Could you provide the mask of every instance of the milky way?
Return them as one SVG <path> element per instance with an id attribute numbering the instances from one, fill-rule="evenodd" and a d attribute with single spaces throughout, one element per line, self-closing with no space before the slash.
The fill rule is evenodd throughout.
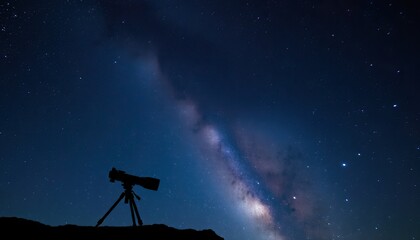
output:
<path id="1" fill-rule="evenodd" d="M 205 120 L 204 115 L 199 109 L 198 104 L 190 97 L 184 94 L 181 98 L 163 72 L 158 59 L 155 54 L 151 54 L 141 60 L 139 64 L 146 66 L 156 82 L 153 87 L 158 88 L 169 99 L 168 104 L 172 104 L 176 108 L 181 120 L 192 136 L 194 144 L 201 149 L 202 155 L 201 160 L 212 167 L 214 172 L 213 178 L 222 179 L 225 190 L 231 197 L 238 210 L 244 213 L 262 233 L 261 239 L 290 239 L 289 236 L 298 236 L 302 234 L 309 238 L 320 239 L 328 237 L 329 233 L 323 220 L 314 215 L 322 205 L 315 199 L 315 194 L 308 181 L 302 173 L 301 160 L 299 154 L 289 147 L 281 145 L 262 131 L 255 127 L 237 122 L 221 127 L 209 120 Z"/>

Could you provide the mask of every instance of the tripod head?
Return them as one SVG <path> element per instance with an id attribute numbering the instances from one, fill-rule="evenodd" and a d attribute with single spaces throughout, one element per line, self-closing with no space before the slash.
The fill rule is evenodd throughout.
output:
<path id="1" fill-rule="evenodd" d="M 125 198 L 124 202 L 127 203 L 129 202 L 130 198 L 136 197 L 138 201 L 139 200 L 141 199 L 139 195 L 136 194 L 133 190 L 133 188 L 134 184 L 123 182 L 122 185 L 124 189 L 125 197 Z"/>

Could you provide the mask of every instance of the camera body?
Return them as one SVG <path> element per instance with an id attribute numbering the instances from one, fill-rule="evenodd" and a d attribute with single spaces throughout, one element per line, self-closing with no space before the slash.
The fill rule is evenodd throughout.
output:
<path id="1" fill-rule="evenodd" d="M 160 181 L 159 179 L 150 177 L 140 177 L 128 174 L 125 171 L 117 170 L 114 166 L 109 173 L 109 177 L 111 182 L 120 181 L 124 184 L 129 185 L 138 185 L 143 187 L 147 189 L 157 191 L 159 187 Z"/>

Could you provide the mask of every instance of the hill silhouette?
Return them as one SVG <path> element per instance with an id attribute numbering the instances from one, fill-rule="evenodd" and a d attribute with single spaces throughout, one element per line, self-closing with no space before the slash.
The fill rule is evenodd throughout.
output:
<path id="1" fill-rule="evenodd" d="M 109 227 L 111 226 L 96 227 L 71 225 L 53 226 L 46 225 L 39 222 L 21 218 L 11 217 L 0 217 L 0 225 L 3 237 L 6 237 L 16 239 L 47 239 L 74 240 L 78 239 L 101 240 L 109 240 L 113 239 L 120 240 L 150 240 L 154 239 L 159 240 L 169 240 L 173 239 L 188 240 L 223 240 L 223 238 L 217 235 L 214 231 L 209 229 L 200 231 L 191 229 L 177 229 L 161 224 L 148 225 L 133 227 Z"/>

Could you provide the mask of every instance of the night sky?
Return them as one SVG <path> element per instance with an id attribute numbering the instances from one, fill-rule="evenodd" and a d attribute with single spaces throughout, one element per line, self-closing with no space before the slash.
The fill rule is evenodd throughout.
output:
<path id="1" fill-rule="evenodd" d="M 51 225 L 73 224 L 93 227 L 123 192 L 120 182 L 110 183 L 108 173 L 113 166 L 133 175 L 159 178 L 161 182 L 158 192 L 135 186 L 134 191 L 143 198 L 137 202 L 144 224 L 165 224 L 176 228 L 211 229 L 228 240 L 375 239 L 420 239 L 420 81 L 420 9 L 416 4 L 393 1 L 150 1 L 134 0 L 58 1 L 0 1 L 0 215 L 27 218 Z M 105 226 L 131 226 L 129 206 L 121 202 L 104 221 Z"/>

